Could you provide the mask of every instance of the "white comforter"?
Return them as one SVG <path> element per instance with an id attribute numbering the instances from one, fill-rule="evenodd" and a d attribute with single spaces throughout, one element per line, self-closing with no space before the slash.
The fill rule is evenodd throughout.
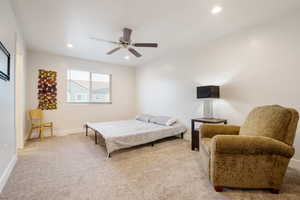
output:
<path id="1" fill-rule="evenodd" d="M 110 153 L 116 150 L 130 147 L 151 142 L 160 139 L 172 136 L 178 135 L 185 132 L 186 130 L 185 126 L 179 123 L 176 123 L 171 126 L 165 126 L 159 125 L 152 123 L 148 123 L 136 120 L 127 120 L 123 121 L 104 122 L 98 123 L 87 123 L 88 126 L 101 134 L 105 140 L 107 152 Z"/>

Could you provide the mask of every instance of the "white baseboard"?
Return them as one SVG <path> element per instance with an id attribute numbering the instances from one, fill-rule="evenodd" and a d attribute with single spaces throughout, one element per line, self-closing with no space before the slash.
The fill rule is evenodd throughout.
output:
<path id="1" fill-rule="evenodd" d="M 294 159 L 292 158 L 289 163 L 289 167 L 296 169 L 300 171 L 300 160 Z"/>
<path id="2" fill-rule="evenodd" d="M 6 184 L 9 177 L 11 173 L 14 168 L 17 161 L 17 155 L 15 154 L 12 158 L 8 165 L 4 171 L 4 172 L 0 178 L 0 193 L 1 193 L 5 185 Z"/>
<path id="3" fill-rule="evenodd" d="M 84 132 L 84 129 L 82 128 L 76 128 L 78 129 L 73 129 L 58 131 L 53 134 L 56 136 L 65 136 L 67 135 L 76 133 L 80 133 Z"/>
<path id="4" fill-rule="evenodd" d="M 82 128 L 77 128 L 75 129 L 59 130 L 54 130 L 54 136 L 64 136 L 76 133 L 83 133 L 85 130 Z M 49 129 L 46 129 L 44 132 L 44 136 L 47 137 L 49 137 L 51 134 Z M 32 136 L 32 138 L 36 138 L 38 137 L 38 133 L 37 132 L 33 132 L 35 133 Z"/>

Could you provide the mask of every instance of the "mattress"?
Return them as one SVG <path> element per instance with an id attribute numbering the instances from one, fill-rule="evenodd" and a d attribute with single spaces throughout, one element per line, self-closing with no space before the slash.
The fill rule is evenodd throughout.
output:
<path id="1" fill-rule="evenodd" d="M 152 123 L 148 123 L 136 120 L 124 120 L 122 121 L 118 121 L 95 123 L 87 123 L 87 126 L 101 134 L 105 141 L 107 152 L 110 153 L 117 150 L 134 146 L 151 142 L 164 138 L 177 135 L 186 131 L 186 127 L 180 123 L 176 123 L 171 126 L 164 126 Z"/>

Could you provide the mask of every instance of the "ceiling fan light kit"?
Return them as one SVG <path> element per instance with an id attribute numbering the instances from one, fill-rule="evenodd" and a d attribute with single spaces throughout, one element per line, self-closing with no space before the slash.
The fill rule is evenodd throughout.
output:
<path id="1" fill-rule="evenodd" d="M 141 57 L 142 56 L 138 51 L 131 47 L 150 47 L 157 48 L 159 44 L 155 43 L 133 43 L 131 42 L 131 38 L 132 30 L 128 28 L 123 28 L 123 36 L 119 38 L 119 40 L 118 42 L 106 40 L 98 38 L 92 37 L 90 39 L 103 42 L 107 42 L 109 43 L 118 45 L 119 46 L 115 48 L 108 52 L 107 51 L 107 55 L 110 55 L 123 48 L 128 49 L 128 51 L 137 57 Z"/>

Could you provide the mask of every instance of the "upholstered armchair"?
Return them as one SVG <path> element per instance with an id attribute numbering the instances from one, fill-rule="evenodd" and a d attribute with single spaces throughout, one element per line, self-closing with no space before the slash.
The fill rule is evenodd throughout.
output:
<path id="1" fill-rule="evenodd" d="M 294 154 L 293 143 L 296 131 L 299 115 L 297 111 L 291 108 L 287 108 L 277 105 L 271 105 L 269 106 L 264 106 L 253 109 L 248 116 L 245 122 L 241 127 L 230 125 L 203 125 L 200 129 L 201 134 L 200 145 L 200 154 L 204 168 L 208 175 L 216 191 L 220 192 L 223 191 L 223 187 L 250 188 L 259 189 L 271 189 L 271 192 L 278 193 L 288 166 L 289 161 Z"/>

